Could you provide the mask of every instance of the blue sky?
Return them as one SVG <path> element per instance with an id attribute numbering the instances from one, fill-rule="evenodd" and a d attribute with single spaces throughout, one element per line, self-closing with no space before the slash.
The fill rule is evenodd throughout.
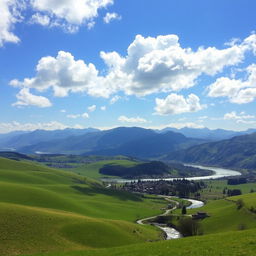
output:
<path id="1" fill-rule="evenodd" d="M 214 1 L 196 0 L 157 0 L 124 1 L 118 0 L 26 0 L 22 1 L 12 0 L 0 0 L 0 106 L 2 110 L 0 118 L 0 133 L 16 130 L 51 129 L 62 129 L 68 127 L 95 127 L 104 129 L 120 126 L 137 126 L 154 128 L 175 127 L 207 127 L 213 129 L 220 128 L 236 130 L 243 130 L 256 127 L 256 69 L 255 56 L 256 52 L 255 17 L 256 2 L 251 0 L 218 0 Z"/>

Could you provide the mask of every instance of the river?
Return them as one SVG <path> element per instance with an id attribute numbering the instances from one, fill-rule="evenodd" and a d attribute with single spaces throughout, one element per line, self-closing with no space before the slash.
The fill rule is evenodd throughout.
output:
<path id="1" fill-rule="evenodd" d="M 233 176 L 237 176 L 241 175 L 241 173 L 237 171 L 229 169 L 222 168 L 216 167 L 201 166 L 199 165 L 186 164 L 184 165 L 202 169 L 205 170 L 210 170 L 214 172 L 214 174 L 208 176 L 190 177 L 185 178 L 185 179 L 190 180 L 199 180 L 216 179 Z M 111 179 L 105 178 L 107 179 L 102 179 L 102 181 L 107 182 L 125 183 L 128 182 L 136 182 L 139 180 L 137 179 Z M 180 179 L 184 179 L 182 178 L 158 178 L 156 179 L 150 178 L 148 179 L 139 179 L 142 181 L 154 181 L 163 180 L 170 181 Z"/>
<path id="2" fill-rule="evenodd" d="M 242 174 L 240 172 L 228 169 L 221 168 L 215 167 L 209 167 L 197 165 L 185 165 L 188 166 L 194 167 L 206 170 L 210 170 L 214 172 L 214 174 L 213 175 L 197 177 L 191 177 L 185 178 L 188 180 L 198 180 L 215 179 L 233 176 L 238 176 Z M 176 229 L 158 224 L 159 223 L 154 223 L 155 227 L 156 226 L 165 232 L 166 236 L 166 240 L 177 239 L 182 237 L 181 233 L 176 230 Z M 192 199 L 184 199 L 191 202 L 191 205 L 186 208 L 188 209 L 192 209 L 199 208 L 203 206 L 204 206 L 204 202 Z M 165 179 L 141 179 L 141 181 L 148 181 L 167 180 L 174 180 L 174 178 L 167 178 Z M 115 179 L 115 182 L 121 183 L 126 182 L 139 181 L 137 180 L 133 180 Z M 142 224 L 144 220 L 142 220 L 137 222 L 137 223 Z M 166 215 L 165 213 L 161 215 Z M 146 218 L 149 219 L 151 218 Z"/>

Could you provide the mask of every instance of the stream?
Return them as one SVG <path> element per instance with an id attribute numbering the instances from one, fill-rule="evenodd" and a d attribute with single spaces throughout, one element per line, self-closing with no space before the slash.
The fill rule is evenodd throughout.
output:
<path id="1" fill-rule="evenodd" d="M 175 229 L 170 227 L 164 226 L 163 225 L 158 223 L 154 223 L 155 227 L 156 226 L 165 232 L 166 238 L 165 238 L 166 240 L 177 239 L 182 237 L 181 233 Z M 199 208 L 205 205 L 204 204 L 202 201 L 200 201 L 192 199 L 185 199 L 184 197 L 184 200 L 191 202 L 191 205 L 186 208 L 188 209 L 192 209 Z M 164 214 L 160 215 L 161 216 L 167 215 L 166 211 Z M 176 209 L 176 207 L 174 207 L 172 210 Z M 167 210 L 169 214 L 170 210 L 169 210 Z M 149 217 L 148 219 L 150 219 Z"/>
<path id="2" fill-rule="evenodd" d="M 197 165 L 187 165 L 185 166 L 189 166 L 207 170 L 211 170 L 215 173 L 213 175 L 197 177 L 189 177 L 185 179 L 190 180 L 198 180 L 215 179 L 232 176 L 238 176 L 242 174 L 240 172 L 228 169 L 213 167 L 209 167 Z M 176 230 L 176 229 L 169 227 L 163 225 L 159 223 L 154 223 L 155 227 L 156 226 L 165 232 L 166 236 L 166 240 L 177 239 L 182 237 L 181 233 Z M 199 208 L 203 206 L 204 206 L 204 202 L 192 199 L 184 199 L 191 202 L 191 205 L 186 208 L 188 209 L 192 209 Z M 142 179 L 142 181 L 173 180 L 175 179 L 173 178 L 168 178 L 164 179 Z M 143 221 L 148 220 L 157 217 L 155 216 L 151 217 L 140 220 L 137 221 L 138 224 L 143 224 Z M 114 181 L 123 183 L 124 182 L 128 182 L 137 181 L 135 180 L 127 180 L 117 179 Z M 164 216 L 168 214 L 172 210 L 176 209 L 176 206 L 171 209 L 167 210 L 164 214 L 158 216 Z M 170 197 L 163 197 L 168 201 L 174 201 L 170 199 L 172 198 Z M 176 204 L 177 206 L 177 201 Z"/>

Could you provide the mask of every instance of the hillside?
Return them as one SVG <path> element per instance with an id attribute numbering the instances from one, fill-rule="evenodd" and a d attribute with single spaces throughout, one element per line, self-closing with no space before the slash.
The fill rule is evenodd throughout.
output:
<path id="1" fill-rule="evenodd" d="M 166 128 L 161 130 L 158 132 L 164 133 L 170 131 L 172 131 L 183 134 L 184 136 L 192 138 L 202 139 L 210 141 L 216 141 L 220 140 L 229 139 L 236 136 L 252 133 L 256 131 L 250 130 L 239 132 L 234 131 L 230 130 L 219 129 L 211 130 L 207 128 L 191 128 L 185 127 L 180 129 L 174 128 L 170 128 Z"/>
<path id="2" fill-rule="evenodd" d="M 199 145 L 193 146 L 187 149 L 175 152 L 170 153 L 165 159 L 179 161 L 189 163 L 195 163 L 225 167 L 241 169 L 256 169 L 256 133 L 252 133 L 254 134 L 238 136 L 230 139 L 216 142 L 207 143 Z"/>
<path id="3" fill-rule="evenodd" d="M 190 237 L 182 239 L 158 242 L 156 243 L 147 243 L 108 249 L 92 250 L 62 253 L 32 255 L 35 256 L 115 256 L 119 255 L 126 256 L 139 256 L 143 255 L 152 256 L 182 256 L 186 255 L 191 256 L 200 256 L 204 255 L 211 256 L 235 256 L 248 255 L 252 256 L 255 255 L 255 251 L 256 229 L 236 232 L 228 232 L 204 236 Z M 28 256 L 27 254 L 22 256 Z"/>
<path id="4" fill-rule="evenodd" d="M 76 250 L 95 248 L 110 247 L 142 242 L 149 239 L 154 240 L 160 239 L 159 231 L 151 227 L 137 225 L 133 223 L 137 218 L 157 214 L 165 203 L 160 198 L 146 198 L 128 193 L 104 188 L 101 184 L 91 179 L 80 176 L 73 173 L 49 168 L 30 162 L 16 161 L 0 158 L 0 255 L 15 255 L 25 253 L 34 253 L 55 251 Z"/>
<path id="5" fill-rule="evenodd" d="M 92 155 L 106 155 L 110 156 L 117 155 L 125 155 L 139 157 L 156 157 L 175 150 L 187 148 L 192 145 L 198 144 L 204 142 L 200 140 L 188 138 L 181 134 L 172 132 L 169 132 L 162 134 L 157 133 L 152 130 L 134 127 L 130 128 L 126 127 L 117 128 L 105 131 L 89 133 L 81 136 L 73 136 L 63 139 L 48 141 L 20 148 L 20 151 L 26 153 L 42 152 L 53 153 L 79 154 Z"/>

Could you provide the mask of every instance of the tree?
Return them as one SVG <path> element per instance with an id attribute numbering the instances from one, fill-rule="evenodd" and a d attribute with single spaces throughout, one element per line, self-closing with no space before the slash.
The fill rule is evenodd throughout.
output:
<path id="1" fill-rule="evenodd" d="M 183 206 L 182 209 L 182 213 L 183 215 L 188 213 L 187 212 L 186 206 Z"/>
<path id="2" fill-rule="evenodd" d="M 238 210 L 244 207 L 245 204 L 243 200 L 242 199 L 238 199 L 236 202 L 237 208 Z"/>
<path id="3" fill-rule="evenodd" d="M 202 234 L 202 232 L 200 230 L 200 226 L 198 222 L 199 221 L 193 220 L 193 219 L 189 217 L 190 218 L 181 218 L 179 221 L 179 223 L 178 228 L 180 232 L 181 232 L 183 236 L 192 236 Z"/>

